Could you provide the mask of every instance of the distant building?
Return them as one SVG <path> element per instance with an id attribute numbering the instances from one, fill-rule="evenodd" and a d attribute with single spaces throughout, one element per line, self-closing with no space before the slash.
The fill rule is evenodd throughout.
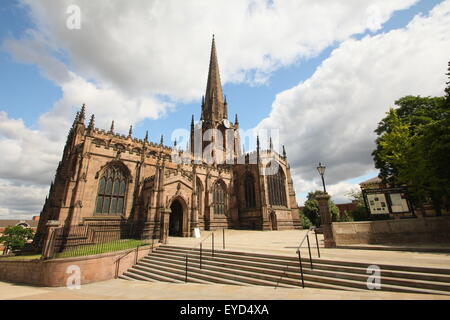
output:
<path id="1" fill-rule="evenodd" d="M 22 226 L 26 228 L 31 228 L 35 233 L 37 230 L 39 220 L 39 216 L 35 216 L 30 220 L 10 219 L 0 220 L 0 236 L 4 234 L 3 233 L 7 227 L 14 226 Z M 2 244 L 0 244 L 0 251 L 3 251 L 4 248 Z"/>

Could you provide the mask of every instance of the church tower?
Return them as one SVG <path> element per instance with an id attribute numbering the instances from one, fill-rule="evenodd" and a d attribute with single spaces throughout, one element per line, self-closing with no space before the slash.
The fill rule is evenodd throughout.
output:
<path id="1" fill-rule="evenodd" d="M 201 152 L 202 154 L 211 152 L 213 156 L 219 157 L 220 161 L 229 163 L 241 154 L 238 129 L 237 114 L 235 123 L 231 123 L 228 119 L 228 105 L 226 97 L 223 95 L 214 35 L 213 36 L 210 57 L 209 69 L 207 81 L 206 92 L 202 99 L 200 123 L 194 126 L 194 121 L 191 122 L 191 152 L 197 153 Z M 195 144 L 200 144 L 202 149 L 195 150 Z M 211 143 L 214 143 L 214 148 L 206 149 Z M 216 131 L 209 129 L 219 129 Z M 220 142 L 218 139 L 222 139 L 221 144 Z M 198 137 L 201 136 L 201 141 Z M 222 146 L 223 150 L 220 150 Z"/>
<path id="2" fill-rule="evenodd" d="M 211 50 L 210 60 L 207 84 L 206 93 L 202 102 L 202 113 L 201 118 L 207 126 L 215 127 L 225 119 L 228 119 L 227 104 L 226 99 L 223 95 L 220 76 L 219 67 L 218 63 L 214 36 L 213 35 Z"/>

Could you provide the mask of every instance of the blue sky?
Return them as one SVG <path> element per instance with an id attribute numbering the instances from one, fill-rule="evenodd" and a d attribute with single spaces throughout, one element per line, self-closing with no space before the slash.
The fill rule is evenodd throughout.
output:
<path id="1" fill-rule="evenodd" d="M 61 63 L 87 83 L 108 84 L 118 92 L 127 92 L 123 96 L 130 96 L 134 93 L 146 99 L 154 99 L 160 104 L 168 102 L 174 106 L 169 112 L 156 112 L 153 120 L 144 115 L 130 118 L 130 124 L 134 124 L 134 135 L 142 139 L 148 129 L 151 141 L 159 141 L 160 135 L 164 133 L 166 144 L 173 131 L 178 128 L 188 128 L 192 114 L 199 120 L 201 95 L 206 85 L 211 33 L 215 32 L 220 70 L 224 81 L 223 90 L 229 102 L 229 118 L 234 120 L 234 114 L 238 113 L 241 128 L 249 129 L 265 125 L 269 127 L 278 120 L 270 114 L 290 94 L 296 90 L 308 90 L 304 84 L 314 81 L 326 68 L 324 62 L 337 60 L 333 55 L 347 49 L 346 44 L 362 44 L 372 40 L 380 41 L 397 29 L 403 30 L 418 15 L 427 16 L 432 8 L 444 1 L 424 0 L 405 5 L 399 0 L 397 7 L 384 9 L 392 17 L 383 20 L 380 28 L 351 31 L 328 38 L 318 44 L 306 39 L 303 45 L 309 50 L 292 50 L 292 55 L 287 58 L 275 48 L 254 49 L 258 54 L 271 56 L 274 62 L 270 67 L 246 59 L 245 45 L 242 54 L 242 61 L 231 43 L 236 40 L 220 27 L 212 27 L 201 34 L 196 34 L 196 50 L 191 52 L 202 52 L 202 56 L 180 53 L 185 65 L 197 65 L 204 69 L 195 74 L 192 79 L 197 84 L 189 89 L 189 79 L 182 83 L 173 85 L 177 80 L 177 74 L 171 70 L 164 81 L 170 84 L 157 89 L 152 84 L 158 80 L 149 80 L 148 92 L 145 87 L 146 79 L 136 82 L 137 86 L 143 85 L 143 89 L 125 88 L 123 79 L 108 78 L 108 69 L 89 65 L 88 61 L 95 61 L 70 46 L 69 40 L 62 38 L 50 18 L 49 26 L 44 26 L 42 12 L 46 12 L 51 17 L 52 11 L 43 0 L 41 5 L 29 1 L 3 0 L 0 5 L 0 84 L 0 110 L 8 113 L 5 121 L 22 120 L 24 129 L 50 133 L 50 128 L 43 129 L 42 115 L 49 112 L 65 116 L 65 121 L 69 121 L 67 114 L 73 117 L 80 101 L 64 102 L 70 104 L 64 111 L 58 111 L 68 89 L 60 82 L 46 72 L 44 64 L 37 57 L 29 58 L 30 51 L 36 50 L 26 42 L 31 39 L 37 41 L 29 31 L 44 35 L 49 46 L 45 51 L 54 60 Z M 358 164 L 354 172 L 323 155 L 321 159 L 310 159 L 333 164 L 342 171 L 330 171 L 331 183 L 349 187 L 374 176 L 378 172 L 367 162 L 370 155 L 365 157 L 366 164 Z M 320 185 L 315 172 L 304 174 L 305 170 L 315 171 L 313 166 L 305 167 L 295 165 L 300 182 L 312 189 Z M 295 163 L 299 163 L 297 142 L 309 136 L 305 135 L 281 142 L 287 144 L 288 157 Z M 7 185 L 26 186 L 27 182 L 23 176 L 11 177 L 0 172 L 0 177 Z M 298 197 L 303 200 L 309 188 L 296 186 Z M 44 180 L 32 180 L 28 183 L 44 190 Z M 344 191 L 337 187 L 337 202 L 345 202 Z M 262 70 L 266 77 L 262 84 L 255 81 L 256 74 Z M 358 11 L 356 7 L 354 15 L 340 20 L 356 20 L 365 7 Z M 112 119 L 98 118 L 97 126 L 105 125 Z M 7 213 L 15 212 L 24 213 L 27 209 L 3 209 Z M 373 127 L 380 120 L 379 116 L 369 120 Z M 299 104 L 298 111 L 299 116 L 308 109 Z M 387 104 L 379 107 L 386 110 L 393 104 L 392 98 Z M 0 132 L 0 140 L 10 139 L 6 134 Z M 15 52 L 11 48 L 10 43 L 20 45 Z M 258 38 L 253 34 L 248 36 L 257 44 Z M 302 150 L 309 150 L 312 145 L 302 145 Z M 88 106 L 89 111 L 93 101 L 84 101 Z M 109 43 L 98 38 L 100 43 L 104 42 L 106 48 Z M 360 152 L 370 153 L 370 147 Z M 161 74 L 149 72 L 150 77 Z M 352 63 L 352 57 L 348 56 L 348 63 Z M 362 143 L 354 142 L 359 149 Z M 352 118 L 347 118 L 348 123 L 352 123 Z M 93 39 L 86 39 L 83 43 L 87 43 Z M 298 129 L 293 125 L 292 133 Z M 89 12 L 96 8 L 93 4 Z M 160 41 L 153 36 L 152 41 Z M 127 129 L 122 129 L 122 133 L 127 133 Z M 292 105 L 290 110 L 297 110 Z M 329 154 L 336 152 L 329 149 Z M 174 34 L 170 31 L 169 38 Z M 128 127 L 123 123 L 122 128 Z M 33 210 L 39 206 L 35 204 Z M 85 3 L 80 0 L 81 6 Z"/>

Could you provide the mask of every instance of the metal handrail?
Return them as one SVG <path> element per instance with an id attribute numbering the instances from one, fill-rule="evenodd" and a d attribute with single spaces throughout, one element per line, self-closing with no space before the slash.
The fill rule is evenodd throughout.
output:
<path id="1" fill-rule="evenodd" d="M 140 244 L 135 248 L 131 249 L 123 255 L 115 260 L 114 263 L 116 263 L 116 269 L 115 276 L 117 279 L 120 263 L 120 261 L 127 256 L 132 252 L 136 252 L 135 263 L 136 264 L 138 259 L 138 255 L 139 249 L 141 246 L 145 246 L 150 244 Z M 152 237 L 151 250 L 153 252 L 154 243 L 154 239 Z"/>
<path id="2" fill-rule="evenodd" d="M 301 277 L 302 285 L 303 289 L 305 287 L 304 282 L 304 278 L 302 261 L 301 254 L 301 247 L 303 244 L 306 239 L 307 241 L 309 254 L 310 264 L 311 271 L 313 268 L 313 264 L 311 252 L 311 248 L 309 238 L 309 232 L 313 230 L 315 234 L 316 244 L 318 252 L 318 256 L 320 259 L 320 252 L 318 240 L 317 236 L 316 227 L 312 226 L 313 227 L 310 227 L 305 235 L 297 248 L 297 249 L 296 253 L 298 254 Z"/>
<path id="3" fill-rule="evenodd" d="M 201 270 L 202 268 L 202 259 L 203 251 L 202 246 L 204 241 L 205 241 L 211 237 L 212 241 L 212 257 L 214 257 L 214 234 L 216 230 L 214 230 L 213 232 L 196 244 L 191 248 L 188 249 L 188 251 L 192 251 L 198 247 L 196 246 L 200 246 L 200 253 L 199 266 Z M 185 257 L 185 282 L 187 282 L 188 278 L 188 254 L 186 254 Z"/>

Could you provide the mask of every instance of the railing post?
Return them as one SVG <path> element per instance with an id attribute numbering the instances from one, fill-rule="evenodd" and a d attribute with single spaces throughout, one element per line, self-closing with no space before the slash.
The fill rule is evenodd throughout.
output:
<path id="1" fill-rule="evenodd" d="M 212 234 L 212 257 L 214 257 L 214 231 Z"/>
<path id="2" fill-rule="evenodd" d="M 318 240 L 316 229 L 314 229 L 315 236 L 317 249 L 318 253 L 318 257 L 320 258 L 320 252 Z"/>
<path id="3" fill-rule="evenodd" d="M 225 227 L 223 230 L 223 250 L 225 250 Z"/>
<path id="4" fill-rule="evenodd" d="M 202 269 L 202 243 L 200 243 L 200 269 Z"/>
<path id="5" fill-rule="evenodd" d="M 188 257 L 186 254 L 186 258 L 185 273 L 185 281 L 187 284 L 188 278 Z"/>
<path id="6" fill-rule="evenodd" d="M 297 250 L 299 260 L 300 268 L 301 277 L 302 287 L 305 288 L 304 281 L 303 271 L 302 264 L 300 249 L 298 249 L 298 252 Z"/>
<path id="7" fill-rule="evenodd" d="M 311 251 L 309 237 L 309 235 L 305 236 L 307 237 L 308 248 L 310 261 L 311 269 L 311 270 L 313 269 L 313 265 Z"/>

